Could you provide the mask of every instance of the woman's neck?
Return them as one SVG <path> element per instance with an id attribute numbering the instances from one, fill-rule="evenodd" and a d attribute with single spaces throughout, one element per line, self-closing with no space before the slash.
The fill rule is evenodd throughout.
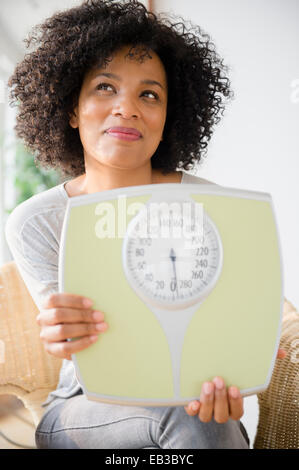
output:
<path id="1" fill-rule="evenodd" d="M 98 192 L 121 187 L 125 187 L 141 185 L 167 183 L 180 183 L 182 178 L 182 172 L 171 172 L 164 176 L 160 169 L 154 169 L 150 168 L 149 171 L 132 171 L 125 175 L 123 170 L 115 171 L 103 172 L 96 174 L 87 171 L 86 173 L 66 183 L 65 189 L 69 197 Z"/>
<path id="2" fill-rule="evenodd" d="M 102 167 L 99 171 L 95 172 L 87 168 L 85 175 L 83 175 L 81 183 L 81 189 L 85 194 L 108 190 L 123 187 L 152 184 L 156 179 L 156 170 L 152 170 L 150 163 L 149 165 L 138 168 L 126 170 L 115 168 Z"/>

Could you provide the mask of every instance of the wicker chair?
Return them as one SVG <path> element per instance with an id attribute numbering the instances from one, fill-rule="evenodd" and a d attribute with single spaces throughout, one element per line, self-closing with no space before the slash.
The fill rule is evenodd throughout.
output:
<path id="1" fill-rule="evenodd" d="M 50 355 L 44 350 L 39 334 L 39 327 L 34 319 L 39 312 L 18 272 L 15 262 L 10 262 L 0 268 L 0 394 L 13 394 L 23 401 L 25 407 L 31 411 L 36 426 L 43 413 L 42 403 L 50 392 L 56 388 L 62 361 Z M 259 408 L 259 420 L 253 448 L 299 448 L 298 381 L 298 366 L 299 338 L 299 316 L 295 309 L 289 302 L 285 300 L 281 342 L 281 347 L 287 350 L 288 354 L 284 360 L 277 360 L 270 384 L 265 392 L 258 394 Z"/>
<path id="2" fill-rule="evenodd" d="M 280 343 L 280 347 L 287 352 L 287 356 L 282 360 L 277 360 L 273 372 L 270 384 L 266 390 L 258 395 L 259 411 L 259 417 L 257 430 L 253 446 L 256 449 L 299 449 L 299 370 L 298 366 L 299 362 L 299 315 L 294 306 L 285 300 L 282 325 L 282 331 Z"/>
<path id="3" fill-rule="evenodd" d="M 0 267 L 0 394 L 9 394 L 17 396 L 31 412 L 35 425 L 39 422 L 44 410 L 41 405 L 51 391 L 55 389 L 57 385 L 62 361 L 46 352 L 40 339 L 40 329 L 35 320 L 38 310 L 25 285 L 14 262 L 10 262 Z"/>

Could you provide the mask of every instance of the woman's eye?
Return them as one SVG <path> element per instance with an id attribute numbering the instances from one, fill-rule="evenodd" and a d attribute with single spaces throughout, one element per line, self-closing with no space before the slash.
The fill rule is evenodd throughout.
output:
<path id="1" fill-rule="evenodd" d="M 104 83 L 100 83 L 100 84 L 96 86 L 97 90 L 109 91 L 111 91 L 106 89 L 110 88 L 113 88 L 110 84 Z"/>
<path id="2" fill-rule="evenodd" d="M 153 98 L 157 100 L 159 99 L 158 95 L 155 92 L 147 90 L 148 91 L 144 91 L 143 94 L 143 95 L 147 95 L 151 98 Z"/>

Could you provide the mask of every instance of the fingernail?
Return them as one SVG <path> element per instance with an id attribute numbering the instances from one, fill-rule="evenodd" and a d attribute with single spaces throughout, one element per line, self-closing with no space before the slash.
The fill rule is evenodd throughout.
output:
<path id="1" fill-rule="evenodd" d="M 212 393 L 212 384 L 210 383 L 204 383 L 203 387 L 205 394 L 207 394 L 208 395 Z"/>
<path id="2" fill-rule="evenodd" d="M 224 387 L 224 382 L 221 378 L 217 377 L 213 379 L 213 381 L 217 389 L 218 390 L 222 390 Z"/>
<path id="3" fill-rule="evenodd" d="M 193 411 L 197 411 L 198 407 L 198 403 L 196 402 L 192 402 L 191 405 L 191 410 Z"/>
<path id="4" fill-rule="evenodd" d="M 104 323 L 98 323 L 100 324 L 96 324 L 96 330 L 100 331 L 104 331 L 107 327 L 108 326 Z"/>
<path id="5" fill-rule="evenodd" d="M 236 387 L 232 387 L 230 390 L 230 394 L 232 398 L 238 398 L 240 397 L 240 393 L 239 391 Z"/>
<path id="6" fill-rule="evenodd" d="M 92 335 L 91 337 L 90 335 L 90 340 L 91 342 L 95 342 L 98 338 L 98 335 Z"/>
<path id="7" fill-rule="evenodd" d="M 98 311 L 94 311 L 92 316 L 93 318 L 96 322 L 98 321 L 102 321 L 104 318 L 104 316 L 102 312 Z"/>
<path id="8" fill-rule="evenodd" d="M 84 307 L 88 308 L 92 306 L 93 305 L 93 301 L 89 299 L 85 298 L 83 301 L 83 303 Z"/>

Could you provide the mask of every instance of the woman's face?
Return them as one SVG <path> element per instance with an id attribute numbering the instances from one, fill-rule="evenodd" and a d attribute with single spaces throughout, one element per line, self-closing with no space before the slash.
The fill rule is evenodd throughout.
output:
<path id="1" fill-rule="evenodd" d="M 132 169 L 143 165 L 149 160 L 156 150 L 162 138 L 163 130 L 166 118 L 167 104 L 167 81 L 165 69 L 158 55 L 152 51 L 150 52 L 151 58 L 146 57 L 142 63 L 125 56 L 130 49 L 129 47 L 124 47 L 117 52 L 105 68 L 94 68 L 88 71 L 84 79 L 80 93 L 78 103 L 70 120 L 70 125 L 74 128 L 78 128 L 84 151 L 85 163 L 87 167 L 97 168 L 97 163 L 115 168 Z"/>

